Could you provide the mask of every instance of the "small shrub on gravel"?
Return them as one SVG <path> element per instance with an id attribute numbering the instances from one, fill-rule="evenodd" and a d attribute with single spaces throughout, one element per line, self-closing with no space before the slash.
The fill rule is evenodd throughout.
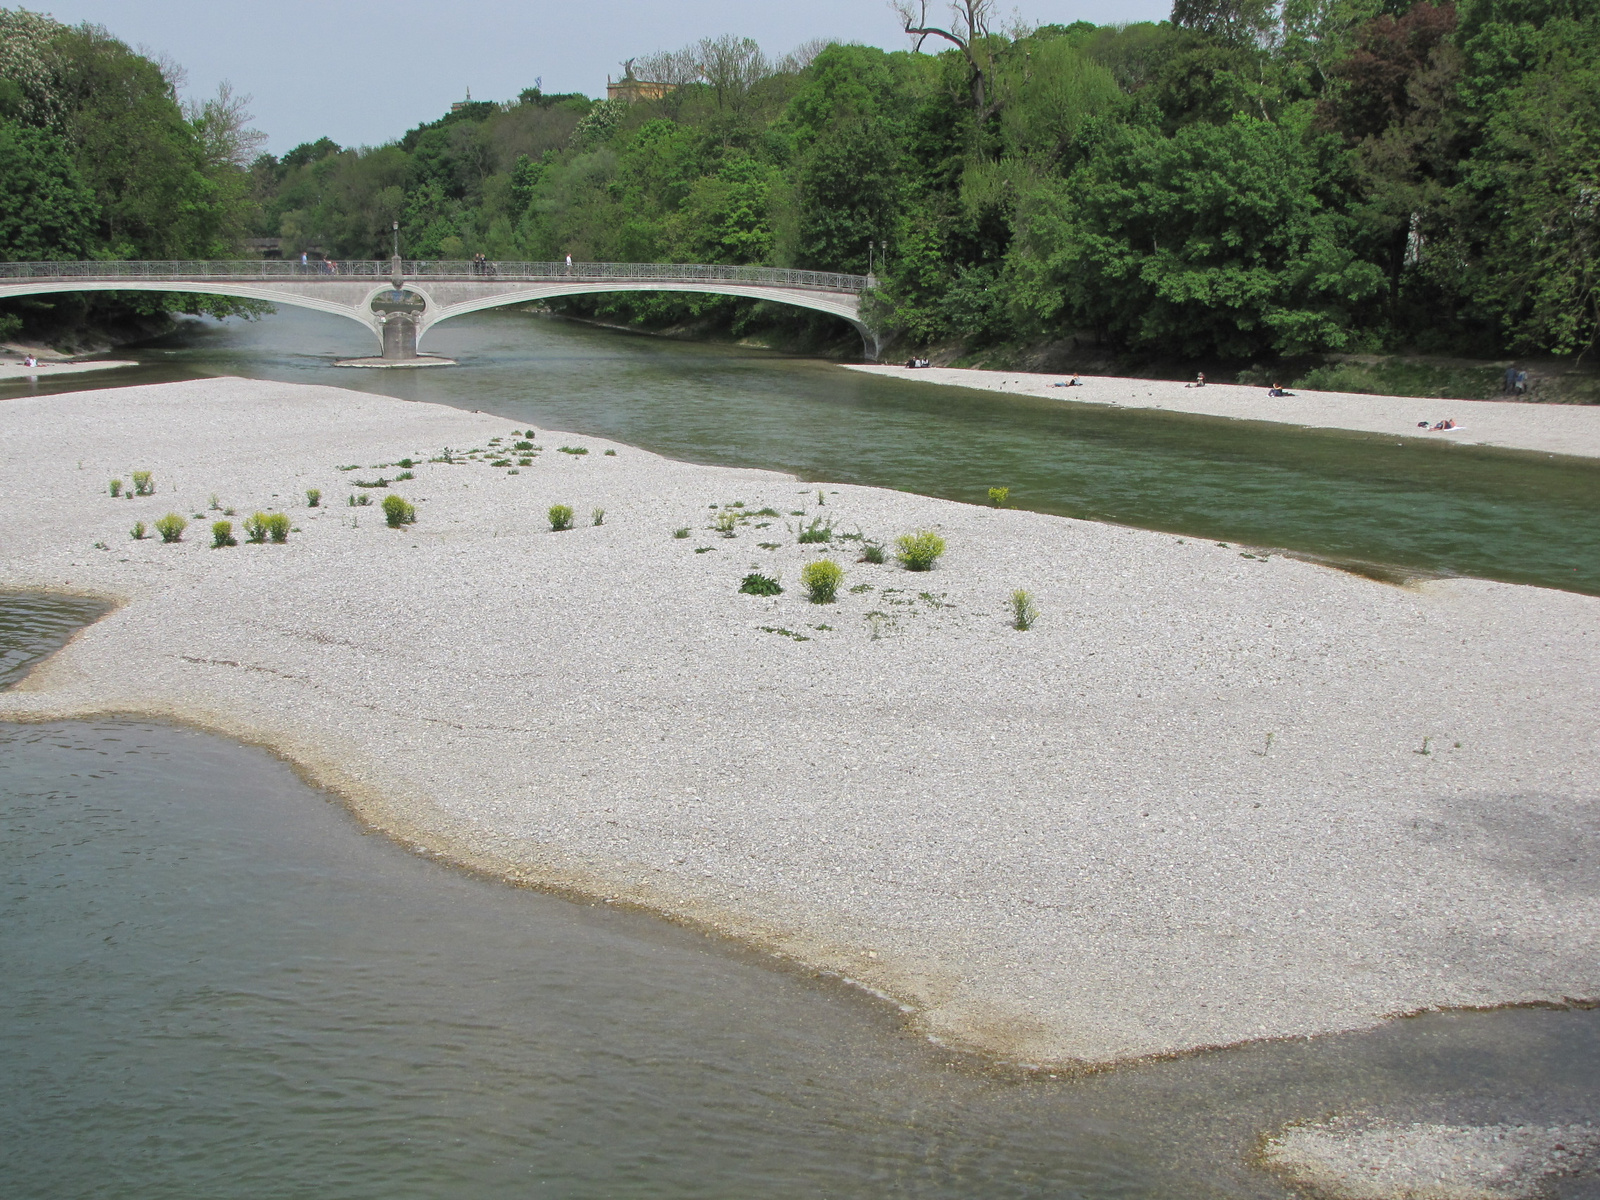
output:
<path id="1" fill-rule="evenodd" d="M 1009 500 L 1009 487 L 992 487 L 987 490 L 991 505 L 998 507 L 1005 507 Z"/>
<path id="2" fill-rule="evenodd" d="M 722 511 L 716 518 L 714 524 L 715 530 L 724 537 L 731 538 L 736 536 L 738 514 L 731 511 Z"/>
<path id="3" fill-rule="evenodd" d="M 391 528 L 399 529 L 404 525 L 414 523 L 416 518 L 414 506 L 396 494 L 387 495 L 382 505 L 387 525 Z"/>
<path id="4" fill-rule="evenodd" d="M 615 449 L 608 449 L 604 451 L 604 456 L 616 456 L 617 453 Z"/>
<path id="5" fill-rule="evenodd" d="M 569 530 L 573 527 L 574 511 L 570 506 L 561 504 L 549 506 L 548 516 L 552 532 Z"/>
<path id="6" fill-rule="evenodd" d="M 142 521 L 137 521 L 130 530 L 130 536 L 135 540 L 144 540 L 148 535 L 146 523 Z"/>
<path id="7" fill-rule="evenodd" d="M 677 539 L 686 539 L 690 537 L 691 532 L 689 527 L 680 527 L 674 531 L 673 536 Z"/>
<path id="8" fill-rule="evenodd" d="M 863 546 L 862 553 L 858 561 L 874 564 L 882 564 L 885 560 L 884 548 L 878 543 L 868 543 Z"/>
<path id="9" fill-rule="evenodd" d="M 782 594 L 783 590 L 777 579 L 763 574 L 753 572 L 745 576 L 739 589 L 740 594 L 767 596 Z"/>
<path id="10" fill-rule="evenodd" d="M 825 523 L 822 517 L 818 516 L 807 526 L 803 526 L 799 531 L 798 542 L 802 544 L 824 543 L 831 542 L 833 535 L 833 523 L 829 521 Z"/>
<path id="11" fill-rule="evenodd" d="M 260 512 L 256 512 L 241 523 L 248 542 L 252 544 L 264 544 L 268 534 L 267 523 L 267 514 Z"/>
<path id="12" fill-rule="evenodd" d="M 755 516 L 766 516 L 777 517 L 783 515 L 777 510 L 769 506 L 759 510 L 754 513 Z"/>
<path id="13" fill-rule="evenodd" d="M 408 469 L 413 468 L 416 464 L 414 460 L 408 457 L 398 459 L 396 465 L 402 468 Z"/>
<path id="14" fill-rule="evenodd" d="M 1017 589 L 1011 593 L 1012 623 L 1014 628 L 1020 631 L 1030 630 L 1038 618 L 1039 611 L 1031 593 L 1023 589 Z"/>
<path id="15" fill-rule="evenodd" d="M 316 488 L 310 488 L 305 491 L 308 507 L 320 507 L 322 492 Z"/>
<path id="16" fill-rule="evenodd" d="M 531 441 L 523 440 L 515 443 L 513 446 L 514 451 L 522 452 L 531 451 L 533 448 L 533 444 Z"/>
<path id="17" fill-rule="evenodd" d="M 232 534 L 233 527 L 231 521 L 219 520 L 212 524 L 212 549 L 228 547 L 237 545 L 237 541 Z"/>
<path id="18" fill-rule="evenodd" d="M 124 481 L 119 478 L 113 478 L 109 484 L 109 489 L 110 495 L 114 498 L 121 497 Z"/>
<path id="19" fill-rule="evenodd" d="M 897 559 L 909 571 L 926 571 L 932 569 L 936 561 L 946 550 L 945 540 L 938 533 L 928 530 L 921 530 L 913 534 L 900 536 L 897 540 Z"/>
<path id="20" fill-rule="evenodd" d="M 176 543 L 182 541 L 182 535 L 187 526 L 187 520 L 178 513 L 173 512 L 167 514 L 154 522 L 155 529 L 160 535 L 164 543 Z"/>
<path id="21" fill-rule="evenodd" d="M 414 474 L 411 470 L 406 470 L 397 475 L 395 482 L 408 481 L 415 478 Z"/>
<path id="22" fill-rule="evenodd" d="M 135 471 L 131 473 L 135 494 L 141 496 L 153 495 L 155 490 L 152 472 L 148 471 Z"/>
<path id="23" fill-rule="evenodd" d="M 604 524 L 605 509 L 601 507 L 595 507 L 591 513 L 591 524 L 594 526 L 600 526 Z"/>
<path id="24" fill-rule="evenodd" d="M 272 513 L 267 516 L 265 522 L 268 535 L 273 543 L 280 544 L 286 543 L 291 529 L 290 519 L 286 513 Z"/>
<path id="25" fill-rule="evenodd" d="M 844 570 L 837 564 L 826 558 L 806 564 L 801 570 L 801 582 L 806 587 L 810 601 L 818 604 L 835 602 L 838 589 L 844 578 Z"/>
<path id="26" fill-rule="evenodd" d="M 574 447 L 564 446 L 558 448 L 559 452 L 571 455 L 585 455 L 589 453 L 588 449 L 583 447 Z"/>
<path id="27" fill-rule="evenodd" d="M 209 511 L 221 511 L 223 506 L 218 495 L 212 492 L 209 502 Z"/>

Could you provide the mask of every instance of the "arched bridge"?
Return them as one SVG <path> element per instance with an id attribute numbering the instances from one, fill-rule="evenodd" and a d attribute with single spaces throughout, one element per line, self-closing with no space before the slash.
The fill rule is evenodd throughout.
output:
<path id="1" fill-rule="evenodd" d="M 483 309 L 573 295 L 621 291 L 665 291 L 739 296 L 795 305 L 840 317 L 859 330 L 868 358 L 878 358 L 882 338 L 861 316 L 862 296 L 877 284 L 871 276 L 745 266 L 660 264 L 409 261 L 398 259 L 331 263 L 265 260 L 164 262 L 144 261 L 0 263 L 0 299 L 72 291 L 146 291 L 214 294 L 298 306 L 348 317 L 368 327 L 377 337 L 385 359 L 400 361 L 417 357 L 418 341 L 437 322 Z"/>

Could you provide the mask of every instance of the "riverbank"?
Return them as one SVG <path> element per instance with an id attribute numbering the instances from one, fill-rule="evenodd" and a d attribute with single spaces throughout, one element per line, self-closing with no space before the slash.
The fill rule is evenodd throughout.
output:
<path id="1" fill-rule="evenodd" d="M 175 718 L 273 747 L 395 837 L 496 875 L 627 903 L 714 928 L 885 993 L 930 1037 L 1028 1062 L 1101 1063 L 1263 1038 L 1362 1028 L 1398 1012 L 1600 997 L 1600 893 L 1593 885 L 1595 712 L 1600 710 L 1600 600 L 1466 579 L 1401 590 L 1314 565 L 1180 537 L 849 485 L 819 489 L 774 472 L 693 466 L 614 443 L 539 430 L 528 466 L 491 467 L 524 427 L 496 417 L 332 389 L 213 378 L 188 383 L 12 400 L 0 407 L 0 447 L 29 470 L 0 480 L 0 517 L 9 538 L 0 584 L 117 596 L 123 604 L 0 700 L 0 719 L 41 719 L 123 711 Z M 798 546 L 794 529 L 816 520 L 882 543 L 923 526 L 939 528 L 951 549 L 929 574 L 858 562 L 860 541 Z M 287 544 L 209 549 L 211 495 L 238 515 L 281 505 L 297 526 Z M 391 486 L 417 505 L 416 525 L 389 530 L 376 507 L 348 507 L 355 481 L 394 480 L 406 456 L 417 478 Z M 837 605 L 810 606 L 798 586 L 799 566 L 826 553 L 847 571 Z M 172 509 L 192 520 L 181 544 L 127 536 Z M 1035 593 L 1043 617 L 1025 634 L 1008 626 L 1008 597 L 1020 586 Z M 104 481 L 154 471 L 155 496 L 113 500 Z M 779 577 L 788 591 L 770 599 L 737 592 L 752 568 Z M 552 534 L 543 514 L 553 502 L 574 506 L 579 527 Z M 734 538 L 708 528 L 732 511 Z"/>
<path id="2" fill-rule="evenodd" d="M 1056 387 L 1071 375 L 946 368 L 915 369 L 881 364 L 851 364 L 848 369 L 907 381 L 1045 397 L 1071 402 L 1154 409 L 1235 419 L 1261 421 L 1588 457 L 1600 457 L 1600 406 L 1546 405 L 1508 401 L 1432 399 L 1304 390 L 1290 397 L 1270 398 L 1266 388 L 1214 383 L 1201 388 L 1174 381 L 1083 375 L 1080 387 Z M 1422 428 L 1448 419 L 1456 422 L 1455 430 L 1435 432 Z"/>
<path id="3" fill-rule="evenodd" d="M 19 361 L 0 361 L 0 380 L 67 375 L 131 367 L 138 365 L 130 361 L 94 361 L 43 360 L 30 367 Z"/>

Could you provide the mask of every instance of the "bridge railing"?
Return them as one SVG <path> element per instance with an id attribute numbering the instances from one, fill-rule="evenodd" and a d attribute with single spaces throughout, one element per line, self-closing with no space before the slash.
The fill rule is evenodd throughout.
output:
<path id="1" fill-rule="evenodd" d="M 871 277 L 838 273 L 751 266 L 707 264 L 555 263 L 453 260 L 407 260 L 401 264 L 404 277 L 444 281 L 559 282 L 678 283 L 728 283 L 837 292 L 860 293 L 875 285 Z M 351 278 L 379 280 L 392 277 L 392 260 L 311 261 L 287 260 L 178 261 L 99 261 L 0 263 L 0 280 L 79 280 L 101 282 L 120 280 L 202 282 L 206 280 L 260 282 L 265 281 Z"/>

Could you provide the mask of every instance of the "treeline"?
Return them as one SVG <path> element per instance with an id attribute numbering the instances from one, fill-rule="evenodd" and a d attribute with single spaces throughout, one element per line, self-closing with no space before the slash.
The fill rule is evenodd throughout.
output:
<path id="1" fill-rule="evenodd" d="M 29 11 L 0 9 L 0 261 L 225 257 L 233 255 L 259 215 L 246 166 L 259 149 L 260 135 L 247 130 L 242 104 L 225 88 L 209 102 L 186 105 L 179 100 L 180 71 L 137 54 L 98 26 L 68 27 Z M 115 325 L 172 311 L 227 313 L 242 311 L 242 305 L 219 298 L 129 294 L 123 295 L 62 295 L 0 305 L 0 337 L 14 337 L 25 325 L 57 334 L 75 326 Z"/>
<path id="2" fill-rule="evenodd" d="M 878 274 L 880 316 L 914 346 L 957 341 L 973 347 L 1087 338 L 1118 355 L 1237 360 L 1348 351 L 1578 354 L 1594 344 L 1600 307 L 1600 0 L 1273 0 L 1178 0 L 1169 22 L 994 29 L 991 0 L 961 0 L 946 11 L 908 0 L 897 5 L 919 48 L 895 53 L 858 45 L 812 45 L 774 63 L 752 42 L 727 36 L 629 63 L 627 99 L 600 101 L 530 89 L 509 103 L 468 103 L 380 148 L 342 148 L 325 139 L 238 169 L 247 137 L 226 101 L 184 112 L 163 72 L 96 31 L 53 29 L 42 77 L 51 103 L 5 98 L 4 150 L 62 198 L 32 205 L 34 234 L 0 225 L 0 252 L 12 257 L 200 253 L 250 234 L 338 258 L 387 257 L 396 220 L 407 257 L 760 263 Z M 622 294 L 571 303 L 645 321 L 716 320 L 738 331 L 825 319 L 748 301 Z M 146 106 L 86 108 L 99 92 L 89 62 L 126 71 Z M 121 178 L 135 172 L 164 182 L 136 187 Z M 0 78 L 18 80 L 8 56 Z"/>
<path id="3" fill-rule="evenodd" d="M 958 339 L 972 346 L 1088 335 L 1113 352 L 1155 357 L 1228 359 L 1403 348 L 1474 354 L 1583 351 L 1595 342 L 1600 238 L 1600 0 L 1475 0 L 1460 8 L 1427 0 L 1178 0 L 1170 22 L 995 31 L 984 0 L 965 0 L 941 23 L 926 7 L 901 7 L 923 53 L 831 44 L 770 64 L 752 42 L 722 38 L 632 64 L 640 98 L 631 103 L 527 92 L 511 104 L 470 104 L 379 149 L 344 150 L 324 141 L 254 167 L 262 231 L 346 257 L 387 254 L 391 221 L 400 220 L 409 256 L 760 263 L 857 272 L 878 271 L 884 314 L 914 346 Z M 625 296 L 585 304 L 656 321 L 718 312 L 736 326 L 810 319 L 738 301 Z"/>

